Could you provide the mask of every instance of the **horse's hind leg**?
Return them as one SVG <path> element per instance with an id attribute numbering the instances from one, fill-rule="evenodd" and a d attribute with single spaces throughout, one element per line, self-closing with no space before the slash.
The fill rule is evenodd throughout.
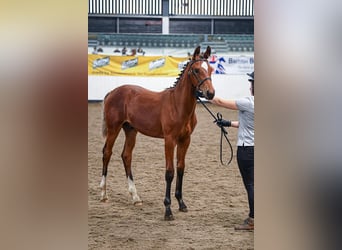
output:
<path id="1" fill-rule="evenodd" d="M 100 184 L 101 192 L 101 196 L 100 201 L 105 202 L 108 198 L 106 192 L 106 181 L 108 165 L 112 154 L 112 149 L 115 141 L 119 133 L 121 128 L 119 127 L 115 130 L 108 130 L 105 144 L 103 148 L 103 155 L 102 162 L 103 160 L 102 179 Z"/>
<path id="2" fill-rule="evenodd" d="M 132 170 L 131 168 L 132 154 L 136 141 L 136 139 L 137 131 L 127 123 L 125 123 L 123 127 L 126 136 L 124 148 L 121 155 L 124 165 L 127 179 L 128 183 L 128 190 L 132 197 L 133 204 L 136 205 L 141 205 L 142 201 L 138 195 L 137 192 L 136 188 L 134 183 Z"/>

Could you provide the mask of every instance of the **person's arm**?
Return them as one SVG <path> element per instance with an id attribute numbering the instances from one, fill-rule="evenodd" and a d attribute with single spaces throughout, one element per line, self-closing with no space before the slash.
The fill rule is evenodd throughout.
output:
<path id="1" fill-rule="evenodd" d="M 222 98 L 218 97 L 215 97 L 211 100 L 208 101 L 211 102 L 211 103 L 216 105 L 219 106 L 234 110 L 238 110 L 238 108 L 236 104 L 236 101 L 234 100 L 226 100 Z"/>
<path id="2" fill-rule="evenodd" d="M 239 128 L 239 121 L 231 121 L 231 127 L 238 128 Z"/>

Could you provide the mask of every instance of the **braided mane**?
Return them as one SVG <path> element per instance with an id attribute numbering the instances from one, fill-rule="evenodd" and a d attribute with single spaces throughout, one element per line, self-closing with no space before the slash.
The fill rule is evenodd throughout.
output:
<path id="1" fill-rule="evenodd" d="M 180 78 L 181 80 L 184 74 L 184 72 L 188 65 L 191 61 L 188 61 L 184 66 L 182 70 L 179 74 L 174 83 L 174 85 L 166 89 L 171 89 L 176 87 L 180 80 Z"/>
<path id="2" fill-rule="evenodd" d="M 179 82 L 182 78 L 184 74 L 185 69 L 186 69 L 190 62 L 194 62 L 193 61 L 206 59 L 203 52 L 202 52 L 198 55 L 196 55 L 200 58 L 196 58 L 198 59 L 193 60 L 189 58 L 190 59 L 183 68 L 182 70 L 176 79 L 176 82 L 175 80 L 174 85 L 166 89 L 172 89 L 176 87 Z"/>

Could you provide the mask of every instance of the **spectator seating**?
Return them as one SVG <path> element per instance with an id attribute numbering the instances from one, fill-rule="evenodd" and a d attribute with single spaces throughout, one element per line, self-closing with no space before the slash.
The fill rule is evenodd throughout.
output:
<path id="1" fill-rule="evenodd" d="M 166 35 L 158 34 L 104 34 L 100 33 L 94 34 L 88 34 L 88 46 L 91 47 L 98 46 L 133 47 L 156 48 L 193 48 L 199 45 L 204 47 L 210 45 L 214 51 L 221 52 L 236 52 L 243 51 L 254 52 L 254 34 L 219 34 L 209 35 L 187 34 L 170 34 Z"/>

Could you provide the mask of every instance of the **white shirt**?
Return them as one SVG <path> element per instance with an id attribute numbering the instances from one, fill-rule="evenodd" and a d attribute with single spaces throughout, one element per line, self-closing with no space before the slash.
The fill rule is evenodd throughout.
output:
<path id="1" fill-rule="evenodd" d="M 254 96 L 251 96 L 247 97 L 236 100 L 236 104 L 239 110 L 239 122 L 238 137 L 237 146 L 254 146 Z"/>

